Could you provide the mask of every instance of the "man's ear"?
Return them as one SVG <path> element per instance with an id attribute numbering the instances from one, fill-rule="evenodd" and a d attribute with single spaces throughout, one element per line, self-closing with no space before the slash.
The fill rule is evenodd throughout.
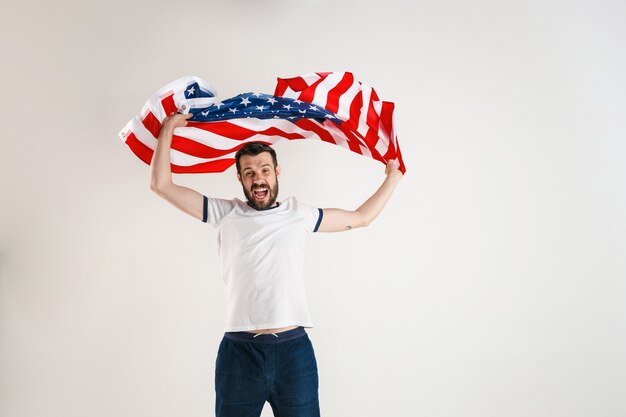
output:
<path id="1" fill-rule="evenodd" d="M 275 169 L 276 173 L 277 178 L 280 174 L 281 170 L 280 165 L 277 165 Z"/>
<path id="2" fill-rule="evenodd" d="M 241 175 L 238 171 L 237 174 L 236 173 L 238 181 L 241 183 Z"/>

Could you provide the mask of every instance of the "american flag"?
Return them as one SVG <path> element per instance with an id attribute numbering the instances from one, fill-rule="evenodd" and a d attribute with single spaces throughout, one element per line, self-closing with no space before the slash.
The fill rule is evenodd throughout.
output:
<path id="1" fill-rule="evenodd" d="M 374 89 L 359 82 L 348 72 L 324 72 L 283 79 L 279 78 L 273 95 L 258 93 L 244 93 L 222 101 L 216 100 L 216 92 L 206 81 L 194 76 L 183 77 L 163 87 L 148 99 L 140 114 L 131 119 L 118 135 L 145 164 L 150 164 L 163 119 L 173 112 L 193 113 L 186 127 L 177 128 L 172 139 L 170 158 L 172 173 L 197 173 L 222 172 L 235 163 L 234 155 L 246 142 L 259 141 L 271 145 L 281 140 L 312 139 L 324 141 L 385 163 L 393 159 L 404 174 L 405 169 L 394 128 L 393 103 L 380 100 Z"/>

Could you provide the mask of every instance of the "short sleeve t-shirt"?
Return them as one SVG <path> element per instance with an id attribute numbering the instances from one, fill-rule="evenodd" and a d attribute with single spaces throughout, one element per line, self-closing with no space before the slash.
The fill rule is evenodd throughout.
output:
<path id="1" fill-rule="evenodd" d="M 275 207 L 258 211 L 239 199 L 227 200 L 204 197 L 204 213 L 203 220 L 217 229 L 218 250 L 222 269 L 222 277 L 226 286 L 227 304 L 226 331 L 245 331 L 298 325 L 304 327 L 314 327 L 308 309 L 304 281 L 304 265 L 305 239 L 311 232 L 316 232 L 324 215 L 321 209 L 302 203 L 292 196 Z"/>

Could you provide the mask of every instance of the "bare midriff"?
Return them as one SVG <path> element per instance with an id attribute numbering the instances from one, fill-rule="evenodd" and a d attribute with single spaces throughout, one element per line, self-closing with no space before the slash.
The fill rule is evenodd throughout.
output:
<path id="1" fill-rule="evenodd" d="M 251 331 L 247 331 L 250 333 L 260 334 L 258 333 L 265 334 L 278 333 L 294 329 L 298 327 L 300 327 L 296 325 L 292 326 L 290 326 L 278 328 L 266 329 L 259 329 Z"/>

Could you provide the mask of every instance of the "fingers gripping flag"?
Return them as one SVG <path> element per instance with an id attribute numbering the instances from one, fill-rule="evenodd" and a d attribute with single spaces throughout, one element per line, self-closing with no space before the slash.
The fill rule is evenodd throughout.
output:
<path id="1" fill-rule="evenodd" d="M 350 72 L 332 72 L 328 73 L 313 73 L 286 79 L 279 78 L 273 95 L 258 93 L 244 93 L 220 102 L 216 98 L 216 91 L 202 79 L 192 76 L 180 78 L 160 89 L 147 100 L 140 114 L 131 119 L 118 135 L 140 159 L 150 165 L 162 122 L 172 112 L 193 113 L 186 126 L 177 128 L 174 132 L 170 153 L 171 169 L 173 173 L 197 173 L 222 172 L 235 163 L 235 153 L 248 142 L 259 141 L 271 145 L 282 140 L 311 139 L 324 141 L 385 163 L 394 160 L 404 174 L 405 168 L 397 141 L 393 120 L 394 103 L 379 100 L 373 88 L 363 85 Z"/>

